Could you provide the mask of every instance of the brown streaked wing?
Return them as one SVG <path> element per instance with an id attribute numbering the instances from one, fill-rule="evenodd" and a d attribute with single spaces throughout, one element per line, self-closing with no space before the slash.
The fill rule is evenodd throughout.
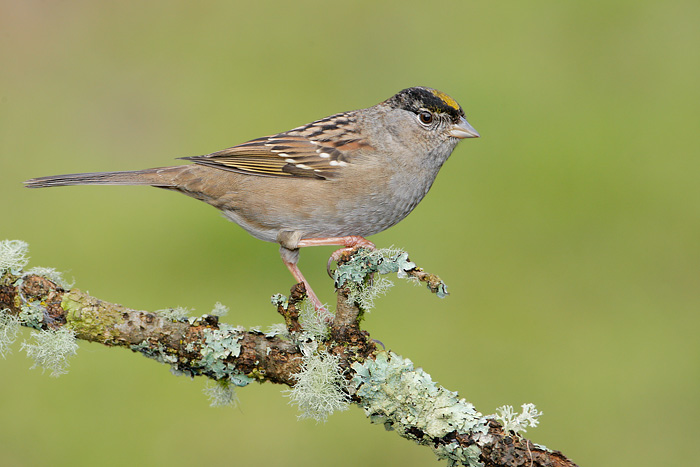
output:
<path id="1" fill-rule="evenodd" d="M 338 114 L 286 132 L 271 136 L 258 138 L 236 146 L 206 155 L 182 158 L 200 164 L 245 174 L 264 176 L 314 178 L 326 180 L 334 178 L 339 168 L 351 162 L 352 153 L 368 145 L 357 138 L 354 131 L 348 131 L 347 126 L 353 126 L 347 114 Z"/>

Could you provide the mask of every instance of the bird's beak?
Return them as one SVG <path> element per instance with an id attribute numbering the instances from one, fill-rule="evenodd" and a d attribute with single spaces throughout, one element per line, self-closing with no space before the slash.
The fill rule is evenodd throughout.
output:
<path id="1" fill-rule="evenodd" d="M 450 136 L 461 139 L 467 138 L 480 137 L 479 133 L 470 125 L 464 117 L 460 117 L 459 122 L 451 127 L 449 131 Z"/>

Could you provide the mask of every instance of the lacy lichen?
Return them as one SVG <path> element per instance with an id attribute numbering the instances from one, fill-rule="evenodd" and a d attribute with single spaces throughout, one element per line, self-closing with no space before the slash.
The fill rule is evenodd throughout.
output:
<path id="1" fill-rule="evenodd" d="M 314 307 L 310 300 L 304 300 L 299 308 L 299 323 L 303 329 L 301 336 L 297 336 L 299 341 L 314 340 L 324 340 L 328 337 L 330 330 L 324 316 L 318 311 Z"/>
<path id="2" fill-rule="evenodd" d="M 63 374 L 67 373 L 68 361 L 68 357 L 75 355 L 78 347 L 76 343 L 75 335 L 73 331 L 64 327 L 58 330 L 46 330 L 38 332 L 32 332 L 31 335 L 36 340 L 34 344 L 23 342 L 21 347 L 35 363 L 31 368 L 41 367 L 42 371 L 51 370 L 50 376 L 57 377 Z"/>
<path id="3" fill-rule="evenodd" d="M 299 419 L 312 418 L 318 422 L 327 420 L 328 416 L 334 412 L 347 410 L 350 399 L 345 389 L 346 385 L 339 363 L 338 357 L 325 352 L 319 352 L 316 342 L 311 342 L 301 345 L 303 356 L 301 370 L 292 377 L 297 381 L 294 387 L 286 392 L 290 399 L 290 403 L 297 406 L 301 412 Z"/>
<path id="4" fill-rule="evenodd" d="M 494 418 L 502 424 L 505 431 L 512 431 L 516 433 L 522 432 L 526 432 L 528 427 L 536 427 L 539 423 L 539 418 L 543 413 L 538 411 L 534 403 L 528 403 L 521 405 L 522 409 L 522 413 L 515 413 L 514 408 L 510 405 L 505 405 L 496 409 L 496 414 L 488 416 Z"/>
<path id="5" fill-rule="evenodd" d="M 236 406 L 238 402 L 237 394 L 233 386 L 229 380 L 220 380 L 212 382 L 208 382 L 203 390 L 204 394 L 208 397 L 211 407 L 215 407 Z"/>
<path id="6" fill-rule="evenodd" d="M 226 306 L 219 302 L 216 302 L 213 307 L 211 313 L 212 315 L 220 317 L 223 317 L 227 315 L 229 311 L 229 307 Z"/>
<path id="7" fill-rule="evenodd" d="M 16 340 L 21 324 L 20 320 L 17 316 L 10 314 L 10 309 L 2 309 L 0 312 L 0 356 L 3 358 L 12 353 L 11 346 Z"/>
<path id="8" fill-rule="evenodd" d="M 69 290 L 74 285 L 74 281 L 68 281 L 64 278 L 62 273 L 53 268 L 47 267 L 33 267 L 26 271 L 24 275 L 37 275 L 42 276 L 46 278 L 54 283 L 59 287 L 65 290 Z"/>
<path id="9" fill-rule="evenodd" d="M 28 251 L 28 245 L 26 242 L 19 240 L 4 240 L 0 242 L 0 274 L 9 271 L 15 274 L 19 274 L 22 269 L 28 264 L 29 260 L 27 255 Z"/>

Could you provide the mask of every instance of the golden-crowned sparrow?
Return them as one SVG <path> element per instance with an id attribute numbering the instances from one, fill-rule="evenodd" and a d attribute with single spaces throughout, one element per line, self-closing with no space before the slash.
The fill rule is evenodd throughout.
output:
<path id="1" fill-rule="evenodd" d="M 320 245 L 344 245 L 332 258 L 338 259 L 338 253 L 360 246 L 374 247 L 365 237 L 392 227 L 409 214 L 428 192 L 439 170 L 461 139 L 480 136 L 466 121 L 462 107 L 445 93 L 426 87 L 412 87 L 401 91 L 387 100 L 369 108 L 336 114 L 276 135 L 259 138 L 208 155 L 182 158 L 195 164 L 132 171 L 71 174 L 36 178 L 24 182 L 30 188 L 88 184 L 119 185 L 147 185 L 177 191 L 210 204 L 259 240 L 279 243 L 282 259 L 297 281 L 303 282 L 309 297 L 318 310 L 323 307 L 297 266 L 300 247 Z"/>

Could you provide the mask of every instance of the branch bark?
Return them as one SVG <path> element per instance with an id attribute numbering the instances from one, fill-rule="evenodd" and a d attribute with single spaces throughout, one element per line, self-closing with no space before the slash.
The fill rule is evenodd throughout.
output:
<path id="1" fill-rule="evenodd" d="M 115 347 L 124 347 L 171 366 L 174 370 L 194 376 L 200 375 L 219 381 L 231 381 L 241 386 L 253 381 L 277 383 L 292 387 L 298 384 L 298 375 L 304 366 L 304 330 L 299 318 L 300 305 L 305 295 L 304 284 L 295 284 L 289 298 L 281 297 L 277 302 L 278 312 L 284 317 L 287 331 L 284 335 L 232 327 L 218 322 L 216 315 L 174 320 L 157 313 L 132 309 L 100 300 L 76 289 L 65 290 L 44 276 L 16 271 L 5 271 L 0 281 L 0 312 L 16 317 L 23 325 L 42 330 L 72 329 L 78 339 Z M 337 291 L 337 310 L 325 338 L 316 337 L 316 351 L 334 357 L 347 384 L 344 397 L 362 408 L 374 423 L 382 423 L 402 436 L 432 448 L 438 457 L 446 459 L 450 465 L 520 466 L 576 466 L 559 451 L 549 450 L 503 428 L 497 421 L 483 417 L 472 405 L 435 383 L 420 369 L 415 369 L 410 361 L 393 353 L 379 350 L 367 331 L 360 329 L 361 308 L 349 299 L 354 289 L 345 282 Z M 425 273 L 404 257 L 403 273 L 427 283 L 430 290 L 445 293 L 445 287 L 437 276 Z M 365 284 L 378 269 L 365 269 L 360 281 Z M 337 282 L 342 274 L 335 273 Z"/>

